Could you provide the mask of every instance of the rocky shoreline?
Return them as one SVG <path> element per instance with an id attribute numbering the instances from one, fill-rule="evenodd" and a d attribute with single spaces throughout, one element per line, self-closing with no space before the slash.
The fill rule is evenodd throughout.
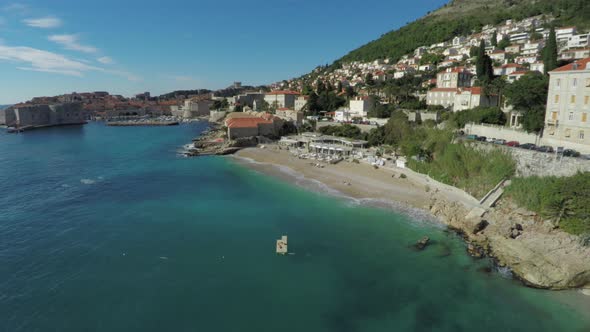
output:
<path id="1" fill-rule="evenodd" d="M 480 217 L 469 217 L 469 213 L 461 203 L 449 202 L 433 193 L 430 202 L 425 208 L 442 221 L 447 227 L 460 235 L 467 242 L 467 253 L 476 258 L 490 257 L 500 267 L 506 267 L 510 269 L 514 277 L 529 287 L 553 290 L 578 289 L 590 288 L 590 248 L 581 245 L 578 237 L 566 233 L 555 228 L 550 220 L 542 220 L 537 214 L 518 207 L 508 199 L 502 198 L 495 206 Z"/>

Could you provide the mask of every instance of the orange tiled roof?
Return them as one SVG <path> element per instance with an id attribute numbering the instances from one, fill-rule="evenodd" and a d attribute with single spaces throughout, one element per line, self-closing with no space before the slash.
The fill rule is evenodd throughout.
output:
<path id="1" fill-rule="evenodd" d="M 587 67 L 590 62 L 590 58 L 586 58 L 574 62 L 564 66 L 558 68 L 552 71 L 553 72 L 571 71 L 574 70 L 586 70 Z M 576 64 L 578 68 L 574 69 L 574 67 Z"/>
<path id="2" fill-rule="evenodd" d="M 471 87 L 469 88 L 463 88 L 457 89 L 457 94 L 461 94 L 463 92 L 471 92 L 471 94 L 478 95 L 480 95 L 482 92 L 482 88 L 480 87 Z"/>
<path id="3" fill-rule="evenodd" d="M 428 91 L 430 92 L 455 92 L 459 89 L 455 88 L 434 88 L 430 90 Z"/>
<path id="4" fill-rule="evenodd" d="M 259 124 L 271 124 L 274 122 L 261 118 L 255 117 L 253 118 L 235 118 L 228 120 L 226 124 L 228 128 L 254 128 L 258 127 Z"/>
<path id="5" fill-rule="evenodd" d="M 299 93 L 295 91 L 285 90 L 275 90 L 277 91 L 272 91 L 266 94 L 269 95 L 300 95 Z"/>

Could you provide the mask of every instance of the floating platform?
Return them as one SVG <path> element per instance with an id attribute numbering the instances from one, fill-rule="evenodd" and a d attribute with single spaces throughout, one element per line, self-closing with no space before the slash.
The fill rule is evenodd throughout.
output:
<path id="1" fill-rule="evenodd" d="M 279 254 L 285 255 L 288 251 L 287 242 L 287 236 L 283 235 L 281 238 L 276 241 L 276 253 Z"/>
<path id="2" fill-rule="evenodd" d="M 107 126 L 172 126 L 179 125 L 179 122 L 175 121 L 148 121 L 144 122 L 124 121 L 119 121 L 115 122 L 106 122 Z"/>

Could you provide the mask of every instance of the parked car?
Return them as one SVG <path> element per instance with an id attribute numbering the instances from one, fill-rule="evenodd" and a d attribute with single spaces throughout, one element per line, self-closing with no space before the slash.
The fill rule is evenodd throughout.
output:
<path id="1" fill-rule="evenodd" d="M 541 146 L 536 149 L 536 150 L 540 152 L 545 152 L 549 153 L 554 152 L 554 149 L 552 147 L 548 146 Z"/>
<path id="2" fill-rule="evenodd" d="M 480 141 L 484 142 L 488 139 L 484 136 L 479 136 L 475 139 L 478 141 Z"/>
<path id="3" fill-rule="evenodd" d="M 477 140 L 478 138 L 478 136 L 476 135 L 468 135 L 467 134 L 466 139 L 473 140 Z"/>
<path id="4" fill-rule="evenodd" d="M 563 156 L 572 157 L 578 157 L 580 156 L 580 152 L 576 151 L 572 149 L 566 149 L 564 150 L 563 151 Z"/>
<path id="5" fill-rule="evenodd" d="M 514 147 L 518 147 L 520 146 L 519 142 L 515 141 L 508 141 L 510 142 L 506 142 L 505 145 L 507 146 Z"/>
<path id="6" fill-rule="evenodd" d="M 519 147 L 523 149 L 531 150 L 535 150 L 537 148 L 535 144 L 530 143 L 526 143 L 519 146 Z"/>
<path id="7" fill-rule="evenodd" d="M 494 144 L 503 145 L 506 143 L 506 140 L 502 139 L 498 139 L 493 141 Z"/>
<path id="8" fill-rule="evenodd" d="M 492 143 L 497 139 L 495 138 L 488 138 L 484 141 L 491 143 Z"/>

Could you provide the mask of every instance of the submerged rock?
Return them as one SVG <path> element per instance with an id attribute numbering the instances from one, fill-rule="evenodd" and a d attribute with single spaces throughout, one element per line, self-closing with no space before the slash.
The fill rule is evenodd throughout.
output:
<path id="1" fill-rule="evenodd" d="M 423 238 L 418 241 L 415 245 L 415 247 L 419 250 L 423 250 L 429 244 L 430 240 L 428 236 L 424 236 Z"/>

